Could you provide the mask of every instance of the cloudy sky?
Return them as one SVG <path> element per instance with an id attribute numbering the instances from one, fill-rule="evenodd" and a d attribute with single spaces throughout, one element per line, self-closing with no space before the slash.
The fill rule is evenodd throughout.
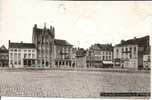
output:
<path id="1" fill-rule="evenodd" d="M 152 32 L 152 2 L 139 2 L 131 1 L 133 2 L 123 1 L 111 1 L 107 2 L 103 1 L 102 2 L 92 1 L 65 1 L 33 0 L 0 0 L 0 46 L 3 44 L 8 45 L 8 40 L 16 42 L 21 42 L 19 41 L 28 42 L 32 42 L 32 29 L 35 23 L 41 28 L 44 28 L 44 23 L 46 23 L 48 28 L 51 24 L 55 27 L 56 35 L 55 33 L 57 39 L 64 39 L 75 46 L 83 47 L 85 48 L 89 47 L 92 43 L 100 43 L 102 44 L 107 43 L 111 43 L 114 45 L 120 42 L 121 39 L 130 39 L 136 37 L 141 37 L 146 35 L 150 35 Z"/>

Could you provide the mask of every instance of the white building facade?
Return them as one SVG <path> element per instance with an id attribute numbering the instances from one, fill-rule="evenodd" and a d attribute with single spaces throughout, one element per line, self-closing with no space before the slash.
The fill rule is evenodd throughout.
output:
<path id="1" fill-rule="evenodd" d="M 126 40 L 127 41 L 122 40 L 120 44 L 117 44 L 114 48 L 114 57 L 113 64 L 115 68 L 124 68 L 139 69 L 145 69 L 144 66 L 144 59 L 146 63 L 147 62 L 151 62 L 150 61 L 146 59 L 146 55 L 144 55 L 147 51 L 147 49 L 150 49 L 149 40 L 149 36 L 144 36 L 146 37 L 137 38 Z M 150 52 L 146 53 L 150 55 Z"/>
<path id="2" fill-rule="evenodd" d="M 138 45 L 124 45 L 122 46 L 118 46 L 114 47 L 114 67 L 121 68 L 136 68 L 134 69 L 138 68 Z"/>
<path id="3" fill-rule="evenodd" d="M 32 67 L 36 67 L 36 62 L 37 64 L 36 57 L 36 53 L 37 55 L 36 51 L 37 52 L 34 44 L 28 43 L 11 43 L 9 40 L 9 67 L 12 68 L 21 68 Z"/>

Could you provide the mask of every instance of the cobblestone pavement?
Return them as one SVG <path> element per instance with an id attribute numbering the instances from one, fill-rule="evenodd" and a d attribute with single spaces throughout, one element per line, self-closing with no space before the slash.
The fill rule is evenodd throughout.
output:
<path id="1" fill-rule="evenodd" d="M 150 92 L 150 73 L 129 73 L 109 72 L 96 72 L 70 71 L 50 70 L 39 70 L 33 71 L 35 70 L 29 71 L 8 71 L 2 70 L 4 71 L 0 71 L 0 95 L 3 96 L 28 96 L 57 97 L 100 97 L 100 92 Z"/>

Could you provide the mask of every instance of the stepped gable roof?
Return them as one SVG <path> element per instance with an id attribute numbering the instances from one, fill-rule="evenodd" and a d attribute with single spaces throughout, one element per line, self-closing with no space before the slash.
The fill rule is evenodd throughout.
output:
<path id="1" fill-rule="evenodd" d="M 57 39 L 55 39 L 54 42 L 55 45 L 66 46 L 74 46 L 72 45 L 65 40 Z"/>
<path id="2" fill-rule="evenodd" d="M 36 23 L 35 26 L 33 28 L 35 32 L 33 33 L 35 34 L 39 34 L 46 33 L 46 32 L 50 34 L 52 36 L 53 36 L 52 32 L 55 30 L 54 27 L 51 26 L 51 29 L 45 27 L 43 28 L 38 28 Z"/>
<path id="3" fill-rule="evenodd" d="M 112 44 L 101 44 L 97 43 L 99 44 L 94 44 L 91 48 L 95 50 L 106 51 L 113 51 L 113 47 Z"/>
<path id="4" fill-rule="evenodd" d="M 121 43 L 116 45 L 116 47 L 120 46 L 131 45 L 137 45 L 141 47 L 141 46 L 146 47 L 144 46 L 149 46 L 149 36 L 145 36 L 145 37 L 136 38 L 127 40 L 126 41 L 122 40 Z"/>
<path id="5" fill-rule="evenodd" d="M 9 48 L 36 48 L 36 46 L 34 44 L 30 43 L 9 43 Z"/>
<path id="6" fill-rule="evenodd" d="M 0 53 L 8 53 L 8 50 L 3 44 L 0 48 Z"/>

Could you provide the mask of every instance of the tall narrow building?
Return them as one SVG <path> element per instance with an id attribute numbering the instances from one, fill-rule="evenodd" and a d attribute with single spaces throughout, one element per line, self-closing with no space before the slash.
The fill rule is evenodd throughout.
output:
<path id="1" fill-rule="evenodd" d="M 45 24 L 43 29 L 37 27 L 37 24 L 35 24 L 33 28 L 32 43 L 35 44 L 37 51 L 37 65 L 38 67 L 47 68 L 51 68 L 54 64 L 54 45 L 55 31 L 54 27 L 50 26 L 49 30 L 48 27 L 47 29 Z"/>

